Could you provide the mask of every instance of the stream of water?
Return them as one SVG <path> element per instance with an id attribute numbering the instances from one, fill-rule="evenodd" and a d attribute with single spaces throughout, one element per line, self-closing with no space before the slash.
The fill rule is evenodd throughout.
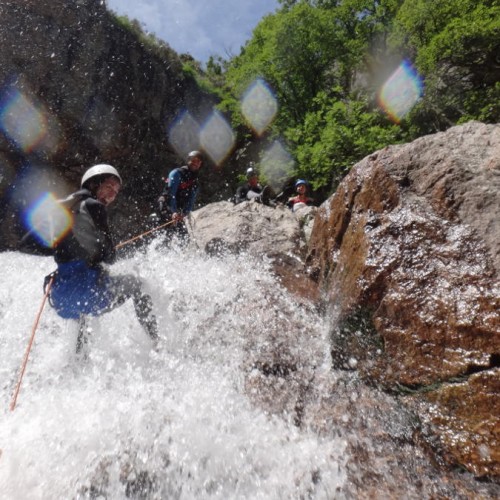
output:
<path id="1" fill-rule="evenodd" d="M 247 255 L 210 257 L 196 249 L 165 249 L 158 240 L 115 263 L 111 272 L 141 277 L 154 302 L 162 339 L 157 350 L 137 322 L 131 301 L 90 323 L 90 338 L 85 357 L 75 354 L 76 322 L 61 320 L 48 304 L 43 312 L 14 411 L 9 410 L 36 314 L 41 304 L 43 277 L 55 268 L 52 258 L 9 252 L 0 254 L 3 278 L 0 292 L 0 498 L 8 500 L 55 499 L 207 499 L 494 498 L 494 486 L 477 483 L 462 471 L 459 480 L 435 467 L 424 450 L 415 445 L 415 420 L 398 400 L 360 382 L 355 371 L 337 373 L 331 369 L 329 337 L 334 330 L 329 316 L 298 302 L 282 288 L 266 258 L 255 259 Z"/>

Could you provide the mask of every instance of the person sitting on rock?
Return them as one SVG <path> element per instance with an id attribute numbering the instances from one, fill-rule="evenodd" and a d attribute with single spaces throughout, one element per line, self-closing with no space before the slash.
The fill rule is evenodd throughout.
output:
<path id="1" fill-rule="evenodd" d="M 295 184 L 296 196 L 289 198 L 287 205 L 294 212 L 301 208 L 306 206 L 310 206 L 314 204 L 314 200 L 307 195 L 309 184 L 306 180 L 298 179 Z"/>
<path id="2" fill-rule="evenodd" d="M 234 203 L 238 204 L 245 201 L 255 201 L 270 206 L 276 206 L 273 201 L 274 193 L 270 186 L 262 186 L 259 182 L 259 177 L 257 172 L 253 167 L 249 167 L 246 172 L 247 182 L 239 186 L 233 199 Z"/>
<path id="3" fill-rule="evenodd" d="M 240 185 L 237 189 L 234 199 L 235 204 L 238 204 L 242 202 L 260 198 L 262 194 L 263 189 L 259 181 L 258 175 L 257 171 L 253 167 L 249 167 L 246 172 L 246 176 L 247 180 L 244 184 Z"/>

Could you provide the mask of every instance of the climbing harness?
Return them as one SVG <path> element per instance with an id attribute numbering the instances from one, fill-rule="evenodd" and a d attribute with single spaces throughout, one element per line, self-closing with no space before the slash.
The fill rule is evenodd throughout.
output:
<path id="1" fill-rule="evenodd" d="M 44 296 L 33 326 L 30 339 L 21 365 L 20 373 L 16 387 L 10 405 L 10 412 L 15 409 L 18 396 L 30 353 L 34 340 L 35 334 L 46 302 L 48 301 L 51 306 L 54 306 L 51 296 L 51 290 L 54 283 L 59 275 L 58 271 L 55 271 L 44 277 L 43 286 Z M 85 315 L 79 316 L 77 346 L 77 353 L 81 352 L 87 342 L 86 331 L 86 326 Z M 175 221 L 168 222 L 156 227 L 126 241 L 120 243 L 115 246 L 115 250 L 131 242 L 143 237 L 152 232 L 172 224 Z"/>

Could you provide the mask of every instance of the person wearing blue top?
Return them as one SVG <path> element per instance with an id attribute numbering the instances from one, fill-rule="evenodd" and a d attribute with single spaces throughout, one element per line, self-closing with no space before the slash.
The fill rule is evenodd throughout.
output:
<path id="1" fill-rule="evenodd" d="M 164 188 L 158 200 L 161 217 L 166 221 L 172 221 L 172 225 L 167 227 L 168 232 L 176 234 L 185 242 L 188 238 L 188 232 L 185 222 L 185 218 L 190 214 L 194 207 L 199 188 L 198 175 L 203 162 L 203 155 L 198 151 L 191 151 L 188 155 L 186 165 L 173 169 L 169 175 Z"/>

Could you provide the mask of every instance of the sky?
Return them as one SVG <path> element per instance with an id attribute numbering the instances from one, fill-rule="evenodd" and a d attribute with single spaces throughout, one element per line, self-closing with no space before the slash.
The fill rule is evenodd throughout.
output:
<path id="1" fill-rule="evenodd" d="M 145 31 L 153 33 L 178 53 L 190 53 L 198 62 L 206 63 L 211 55 L 220 56 L 226 59 L 238 55 L 242 46 L 251 38 L 253 29 L 266 14 L 272 13 L 279 7 L 278 0 L 106 0 L 108 8 L 119 15 L 125 15 L 132 19 L 137 19 Z"/>

